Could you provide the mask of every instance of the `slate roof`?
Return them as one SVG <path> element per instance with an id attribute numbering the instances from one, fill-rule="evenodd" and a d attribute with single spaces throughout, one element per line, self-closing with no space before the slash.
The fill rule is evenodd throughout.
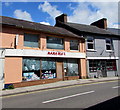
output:
<path id="1" fill-rule="evenodd" d="M 80 31 L 80 32 L 87 33 L 97 34 L 104 35 L 115 35 L 115 34 L 105 29 L 102 29 L 92 25 L 85 25 L 83 24 L 71 23 L 68 22 L 63 24 L 69 27 L 73 28 Z"/>
<path id="2" fill-rule="evenodd" d="M 113 33 L 120 36 L 120 29 L 112 28 L 108 28 L 106 29 Z"/>
<path id="3" fill-rule="evenodd" d="M 81 38 L 85 39 L 84 38 L 77 35 L 65 29 L 58 27 L 51 26 L 47 25 L 39 24 L 41 23 L 32 22 L 24 20 L 17 19 L 9 17 L 1 16 L 0 17 L 0 24 L 9 26 L 13 26 L 19 28 L 25 29 L 34 30 L 47 33 L 52 34 L 60 35 L 65 36 L 74 37 Z"/>

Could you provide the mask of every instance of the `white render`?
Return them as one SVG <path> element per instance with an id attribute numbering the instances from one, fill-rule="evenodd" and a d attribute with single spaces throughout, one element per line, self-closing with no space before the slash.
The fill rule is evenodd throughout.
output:
<path id="1" fill-rule="evenodd" d="M 87 57 L 87 59 L 114 59 L 118 60 L 120 58 L 118 57 Z"/>
<path id="2" fill-rule="evenodd" d="M 62 52 L 66 54 L 64 55 L 49 55 L 48 52 L 59 52 L 63 53 L 60 51 L 53 51 L 39 50 L 24 49 L 6 49 L 5 56 L 17 56 L 15 57 L 19 56 L 24 57 L 30 56 L 28 57 L 49 57 L 64 58 L 86 58 L 86 54 L 84 53 L 79 53 L 81 52 L 76 53 L 72 52 L 64 52 L 64 51 Z"/>

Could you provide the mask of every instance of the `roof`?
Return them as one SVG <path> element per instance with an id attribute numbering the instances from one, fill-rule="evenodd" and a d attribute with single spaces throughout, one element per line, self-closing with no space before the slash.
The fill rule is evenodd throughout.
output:
<path id="1" fill-rule="evenodd" d="M 120 29 L 112 28 L 108 28 L 106 29 L 113 33 L 120 36 Z"/>
<path id="2" fill-rule="evenodd" d="M 115 35 L 113 33 L 105 29 L 102 29 L 92 25 L 86 25 L 82 24 L 72 23 L 66 22 L 68 23 L 64 23 L 65 25 L 75 29 L 81 32 L 88 33 L 96 34 L 107 35 Z"/>
<path id="3" fill-rule="evenodd" d="M 51 26 L 38 23 L 34 22 L 32 22 L 24 20 L 17 19 L 9 17 L 1 16 L 0 17 L 0 24 L 4 25 L 11 26 L 19 28 L 26 29 L 34 30 L 47 33 L 59 35 L 72 37 L 83 38 L 84 40 L 84 38 L 73 33 L 65 29 L 58 27 Z"/>

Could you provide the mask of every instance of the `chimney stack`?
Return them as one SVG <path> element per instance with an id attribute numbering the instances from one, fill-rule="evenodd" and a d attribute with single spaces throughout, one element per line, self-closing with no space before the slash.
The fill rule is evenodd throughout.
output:
<path id="1" fill-rule="evenodd" d="M 65 23 L 67 22 L 67 14 L 63 14 L 55 18 L 56 20 L 56 26 L 58 26 L 59 25 L 59 21 Z"/>
<path id="2" fill-rule="evenodd" d="M 90 24 L 96 26 L 103 29 L 107 29 L 107 19 L 105 18 L 103 18 L 99 20 L 92 23 Z"/>

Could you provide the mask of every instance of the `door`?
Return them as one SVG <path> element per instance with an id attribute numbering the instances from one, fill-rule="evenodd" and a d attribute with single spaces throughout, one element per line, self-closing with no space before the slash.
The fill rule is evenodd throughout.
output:
<path id="1" fill-rule="evenodd" d="M 63 62 L 57 62 L 56 66 L 57 74 L 57 78 L 62 79 L 63 79 L 64 75 L 63 70 Z"/>
<path id="2" fill-rule="evenodd" d="M 107 72 L 106 65 L 106 61 L 101 61 L 101 67 L 102 77 L 107 77 Z"/>

